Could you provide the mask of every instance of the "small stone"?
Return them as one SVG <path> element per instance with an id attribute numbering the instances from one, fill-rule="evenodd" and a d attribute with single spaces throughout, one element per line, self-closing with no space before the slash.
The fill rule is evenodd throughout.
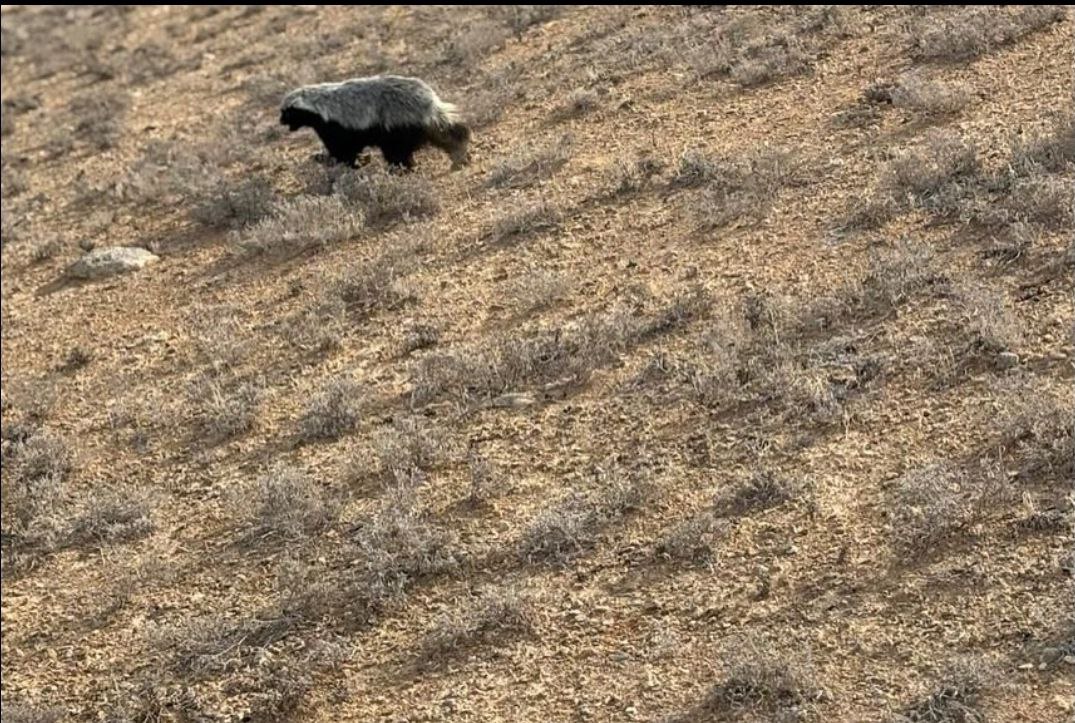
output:
<path id="1" fill-rule="evenodd" d="M 92 250 L 71 265 L 67 272 L 69 276 L 81 279 L 97 279 L 109 277 L 139 269 L 157 261 L 159 257 L 143 248 L 131 247 L 112 247 Z"/>
<path id="2" fill-rule="evenodd" d="M 1019 363 L 1019 357 L 1016 353 L 1008 351 L 1000 352 L 997 356 L 997 362 L 999 367 L 1005 369 L 1011 368 L 1017 366 Z"/>

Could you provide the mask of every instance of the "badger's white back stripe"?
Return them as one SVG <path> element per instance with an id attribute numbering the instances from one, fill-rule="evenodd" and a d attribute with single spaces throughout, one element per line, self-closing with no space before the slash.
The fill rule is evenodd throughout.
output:
<path id="1" fill-rule="evenodd" d="M 389 130 L 404 127 L 442 128 L 459 122 L 459 113 L 454 105 L 442 101 L 428 84 L 418 78 L 384 75 L 340 82 L 304 86 L 293 91 L 284 98 L 283 107 L 303 110 L 317 115 L 327 122 L 334 122 L 353 130 L 364 130 L 379 127 Z"/>

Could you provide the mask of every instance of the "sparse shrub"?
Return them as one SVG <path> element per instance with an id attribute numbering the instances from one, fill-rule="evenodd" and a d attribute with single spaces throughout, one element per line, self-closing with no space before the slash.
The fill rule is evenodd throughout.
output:
<path id="1" fill-rule="evenodd" d="M 846 287 L 841 294 L 854 305 L 879 313 L 885 313 L 902 305 L 915 295 L 928 287 L 942 283 L 947 280 L 936 272 L 930 248 L 924 244 L 914 244 L 902 239 L 889 250 L 871 253 L 867 273 L 857 288 Z"/>
<path id="2" fill-rule="evenodd" d="M 383 431 L 376 437 L 375 446 L 382 474 L 388 477 L 397 472 L 409 473 L 413 470 L 429 471 L 447 455 L 448 440 L 443 430 L 432 427 L 420 417 L 404 417 L 394 419 L 392 429 Z"/>
<path id="3" fill-rule="evenodd" d="M 755 222 L 762 220 L 769 210 L 767 206 L 755 204 L 753 199 L 747 194 L 739 192 L 731 192 L 718 188 L 708 188 L 696 199 L 692 209 L 692 214 L 699 230 L 710 231 L 723 227 L 739 219 L 749 219 Z"/>
<path id="4" fill-rule="evenodd" d="M 1012 149 L 1010 166 L 1018 176 L 1030 176 L 1040 172 L 1059 173 L 1067 172 L 1075 161 L 1075 117 L 1071 113 L 1059 116 L 1049 129 L 1032 135 L 1028 138 L 1015 143 Z"/>
<path id="5" fill-rule="evenodd" d="M 696 286 L 677 292 L 659 306 L 650 318 L 637 327 L 637 332 L 640 338 L 669 333 L 705 317 L 712 307 L 712 299 L 704 287 Z"/>
<path id="6" fill-rule="evenodd" d="M 990 204 L 979 215 L 979 220 L 988 223 L 996 219 L 1010 226 L 1019 223 L 1032 223 L 1046 228 L 1057 229 L 1065 229 L 1070 228 L 1075 218 L 1075 210 L 1072 203 L 1071 184 L 1069 179 L 1053 176 L 1040 176 L 1042 177 L 1022 179 L 1012 182 L 1010 190 L 1003 196 L 1000 204 Z"/>
<path id="7" fill-rule="evenodd" d="M 431 348 L 437 345 L 440 339 L 440 330 L 435 326 L 427 324 L 416 324 L 404 331 L 402 345 L 403 354 L 409 354 L 419 350 Z"/>
<path id="8" fill-rule="evenodd" d="M 565 276 L 551 272 L 533 271 L 512 284 L 506 295 L 514 300 L 521 312 L 532 312 L 545 308 L 565 296 L 570 287 L 570 283 Z"/>
<path id="9" fill-rule="evenodd" d="M 215 615 L 195 618 L 174 627 L 152 629 L 150 635 L 154 646 L 168 654 L 170 669 L 183 677 L 197 680 L 228 671 L 253 669 L 263 657 L 265 649 L 270 645 L 288 636 L 298 622 L 295 618 L 279 615 L 234 621 Z"/>
<path id="10" fill-rule="evenodd" d="M 110 489 L 103 491 L 96 491 L 86 500 L 80 513 L 75 516 L 66 540 L 67 544 L 75 546 L 91 545 L 98 546 L 133 541 L 150 535 L 156 527 L 152 517 L 153 500 L 145 490 Z"/>
<path id="11" fill-rule="evenodd" d="M 14 198 L 24 193 L 30 188 L 27 175 L 23 172 L 13 167 L 4 159 L 0 173 L 0 194 L 4 198 Z"/>
<path id="12" fill-rule="evenodd" d="M 124 117 L 129 105 L 129 96 L 119 91 L 92 91 L 74 97 L 70 103 L 69 112 L 76 121 L 72 134 L 86 141 L 99 150 L 107 150 L 115 145 L 122 131 Z"/>
<path id="13" fill-rule="evenodd" d="M 44 708 L 16 702 L 4 701 L 0 716 L 6 723 L 58 723 L 64 718 L 65 710 L 58 708 Z"/>
<path id="14" fill-rule="evenodd" d="M 684 153 L 671 184 L 679 186 L 704 186 L 701 195 L 695 198 L 692 212 L 700 229 L 710 230 L 721 227 L 741 218 L 761 221 L 766 217 L 780 189 L 797 181 L 798 161 L 794 155 L 783 149 L 760 148 L 736 160 L 707 158 L 702 152 L 694 150 Z"/>
<path id="15" fill-rule="evenodd" d="M 559 221 L 559 213 L 552 207 L 540 201 L 509 212 L 499 218 L 484 236 L 492 243 L 497 244 L 516 243 L 523 239 L 538 233 L 555 229 Z"/>
<path id="16" fill-rule="evenodd" d="M 85 367 L 92 361 L 93 357 L 91 353 L 83 347 L 79 346 L 74 346 L 69 351 L 60 367 L 61 371 L 70 372 L 76 371 Z"/>
<path id="17" fill-rule="evenodd" d="M 719 517 L 737 517 L 766 510 L 780 505 L 796 497 L 798 491 L 797 486 L 789 480 L 776 476 L 765 469 L 755 472 L 748 478 L 719 493 L 714 500 L 714 513 Z"/>
<path id="18" fill-rule="evenodd" d="M 209 228 L 226 229 L 240 229 L 262 220 L 272 214 L 274 205 L 274 198 L 272 186 L 264 178 L 254 178 L 240 182 L 235 188 L 223 183 L 208 193 L 206 198 L 195 206 L 192 213 L 196 221 Z"/>
<path id="19" fill-rule="evenodd" d="M 577 117 L 591 112 L 597 108 L 599 104 L 599 97 L 597 92 L 591 89 L 577 88 L 569 94 L 564 104 L 558 111 L 559 116 L 565 118 Z"/>
<path id="20" fill-rule="evenodd" d="M 170 76 L 190 65 L 190 63 L 181 62 L 169 48 L 155 42 L 148 42 L 132 50 L 124 63 L 131 82 L 138 84 L 143 84 Z"/>
<path id="21" fill-rule="evenodd" d="M 700 149 L 693 148 L 685 151 L 680 157 L 678 168 L 671 181 L 671 185 L 682 187 L 695 187 L 712 183 L 724 187 L 732 187 L 742 183 L 742 171 L 738 165 L 723 158 L 713 158 Z"/>
<path id="22" fill-rule="evenodd" d="M 740 365 L 741 346 L 745 339 L 743 330 L 722 322 L 716 329 L 708 334 L 703 347 L 704 357 L 688 369 L 686 377 L 694 395 L 703 406 L 713 408 L 720 408 L 734 401 L 739 395 L 739 388 L 744 381 Z"/>
<path id="23" fill-rule="evenodd" d="M 822 692 L 816 683 L 812 663 L 804 655 L 775 650 L 770 641 L 754 636 L 742 636 L 728 644 L 722 654 L 724 677 L 709 693 L 699 706 L 699 715 L 739 715 L 744 709 L 772 714 L 804 709 L 821 696 Z"/>
<path id="24" fill-rule="evenodd" d="M 290 343 L 304 350 L 315 350 L 319 352 L 327 352 L 339 348 L 346 333 L 352 326 L 348 318 L 346 302 L 338 295 L 330 293 L 323 295 L 313 306 L 301 310 L 286 321 L 283 326 L 283 336 Z"/>
<path id="25" fill-rule="evenodd" d="M 599 523 L 597 511 L 587 507 L 583 501 L 573 500 L 566 504 L 546 510 L 533 521 L 524 533 L 518 544 L 518 557 L 525 562 L 543 562 L 559 565 L 565 564 L 593 545 Z"/>
<path id="26" fill-rule="evenodd" d="M 1005 305 L 1003 297 L 996 293 L 983 288 L 966 288 L 960 295 L 964 326 L 971 336 L 971 343 L 974 348 L 984 353 L 1001 353 L 1017 347 L 1022 339 L 1022 334 L 1017 320 Z"/>
<path id="27" fill-rule="evenodd" d="M 140 158 L 133 163 L 122 179 L 115 184 L 114 191 L 119 199 L 139 204 L 153 204 L 162 206 L 185 205 L 192 199 L 202 199 L 220 180 L 222 169 L 239 160 L 246 160 L 243 145 L 234 138 L 226 138 L 198 143 L 180 142 L 173 140 L 155 139 L 147 143 Z"/>
<path id="28" fill-rule="evenodd" d="M 206 365 L 213 374 L 219 375 L 229 372 L 241 364 L 250 352 L 250 334 L 241 312 L 238 308 L 226 305 L 202 306 L 194 306 L 186 321 L 191 329 L 195 354 L 195 364 Z"/>
<path id="29" fill-rule="evenodd" d="M 348 589 L 351 609 L 364 621 L 393 602 L 400 600 L 412 584 L 418 580 L 454 569 L 459 564 L 453 541 L 446 533 L 433 525 L 419 511 L 410 489 L 400 488 L 379 513 L 360 524 L 351 540 L 354 559 L 355 576 Z"/>
<path id="30" fill-rule="evenodd" d="M 665 168 L 663 163 L 647 155 L 641 155 L 633 160 L 617 159 L 613 164 L 609 172 L 613 194 L 622 194 L 639 192 L 648 186 L 651 180 Z"/>
<path id="31" fill-rule="evenodd" d="M 465 648 L 498 643 L 510 638 L 532 634 L 535 624 L 531 600 L 516 588 L 493 589 L 478 597 L 468 597 L 463 604 L 443 615 L 436 621 L 424 640 L 420 657 L 423 662 L 429 662 L 439 658 L 458 653 Z"/>
<path id="32" fill-rule="evenodd" d="M 917 74 L 909 74 L 900 79 L 891 93 L 891 102 L 896 107 L 937 116 L 954 114 L 966 107 L 971 99 L 970 93 L 964 88 L 927 79 Z"/>
<path id="33" fill-rule="evenodd" d="M 628 470 L 613 462 L 594 469 L 598 486 L 595 507 L 601 518 L 605 521 L 622 518 L 630 513 L 638 512 L 655 491 L 655 487 L 648 470 Z"/>
<path id="34" fill-rule="evenodd" d="M 736 60 L 738 49 L 726 32 L 718 31 L 690 51 L 688 55 L 688 61 L 697 78 L 703 79 L 726 75 L 731 69 Z"/>
<path id="35" fill-rule="evenodd" d="M 927 133 L 923 144 L 898 156 L 882 169 L 876 189 L 867 202 L 856 210 L 845 222 L 846 227 L 876 227 L 911 208 L 920 208 L 935 213 L 950 215 L 962 212 L 967 208 L 969 195 L 973 192 L 980 166 L 976 147 L 952 132 L 935 130 Z"/>
<path id="36" fill-rule="evenodd" d="M 514 77 L 507 72 L 487 77 L 480 85 L 480 89 L 474 97 L 468 102 L 467 113 L 467 119 L 475 129 L 480 129 L 498 121 L 509 106 L 524 94 L 514 81 Z"/>
<path id="37" fill-rule="evenodd" d="M 572 136 L 565 136 L 536 151 L 520 151 L 499 162 L 489 173 L 487 183 L 490 187 L 501 188 L 523 188 L 531 186 L 552 176 L 564 166 L 570 158 L 574 143 Z"/>
<path id="38" fill-rule="evenodd" d="M 14 108 L 5 100 L 0 107 L 0 137 L 5 138 L 13 134 L 16 128 L 15 113 Z"/>
<path id="39" fill-rule="evenodd" d="M 477 21 L 451 35 L 445 43 L 442 53 L 442 61 L 448 65 L 468 67 L 476 65 L 487 55 L 500 47 L 509 36 L 508 30 L 501 24 L 491 21 Z"/>
<path id="40" fill-rule="evenodd" d="M 340 177 L 334 185 L 334 193 L 359 209 L 367 224 L 372 227 L 383 227 L 399 221 L 409 222 L 433 216 L 439 211 L 439 205 L 432 182 L 424 178 L 412 175 L 405 176 L 384 172 L 367 171 L 348 173 Z"/>
<path id="41" fill-rule="evenodd" d="M 521 37 L 526 30 L 533 26 L 546 23 L 558 17 L 564 10 L 564 6 L 548 5 L 508 5 L 497 7 L 504 21 L 516 37 Z"/>
<path id="42" fill-rule="evenodd" d="M 883 187 L 895 193 L 906 192 L 924 197 L 938 193 L 950 181 L 975 174 L 979 171 L 978 149 L 951 131 L 932 131 L 926 134 L 925 142 L 917 148 L 903 154 L 893 161 L 884 169 L 881 181 Z"/>
<path id="43" fill-rule="evenodd" d="M 939 17 L 932 14 L 910 28 L 908 35 L 911 57 L 924 60 L 964 60 L 976 57 L 1013 42 L 1026 35 L 1065 18 L 1067 13 L 1063 6 L 1025 6 L 1014 8 L 1000 8 L 992 6 L 973 6 Z"/>
<path id="44" fill-rule="evenodd" d="M 786 78 L 806 72 L 809 68 L 813 59 L 802 40 L 795 36 L 782 33 L 766 38 L 764 42 L 751 45 L 746 48 L 740 60 L 733 62 L 728 72 L 732 80 L 743 87 L 754 87 L 770 81 Z"/>
<path id="45" fill-rule="evenodd" d="M 353 430 L 357 425 L 361 416 L 361 399 L 363 392 L 361 386 L 349 379 L 342 377 L 330 381 L 313 398 L 299 421 L 299 435 L 304 441 L 335 439 Z"/>
<path id="46" fill-rule="evenodd" d="M 991 681 L 992 676 L 981 661 L 970 659 L 958 659 L 949 664 L 933 691 L 892 718 L 889 723 L 984 723 L 987 719 L 981 708 L 981 694 Z"/>
<path id="47" fill-rule="evenodd" d="M 996 502 L 1001 491 L 995 469 L 984 468 L 973 473 L 945 462 L 924 466 L 906 473 L 895 482 L 892 500 L 888 515 L 888 531 L 895 552 L 903 560 L 914 561 L 937 549 L 939 545 L 979 517 L 986 506 Z"/>
<path id="48" fill-rule="evenodd" d="M 835 113 L 832 117 L 832 124 L 839 128 L 865 128 L 876 125 L 881 119 L 881 110 L 873 105 L 855 104 Z"/>
<path id="49" fill-rule="evenodd" d="M 567 382 L 582 383 L 594 369 L 610 363 L 627 348 L 659 334 L 668 332 L 697 317 L 706 306 L 705 297 L 690 292 L 673 299 L 649 319 L 640 320 L 621 310 L 583 318 L 563 327 L 541 331 L 524 337 L 502 337 L 476 349 L 425 357 L 414 370 L 411 401 L 415 406 L 448 396 L 465 403 L 528 387 Z"/>
<path id="50" fill-rule="evenodd" d="M 340 299 L 350 311 L 368 314 L 378 309 L 394 309 L 408 301 L 413 301 L 413 293 L 403 283 L 404 276 L 411 271 L 421 248 L 420 244 L 403 244 L 387 250 L 373 260 L 355 264 L 349 268 L 329 285 L 328 295 Z"/>
<path id="51" fill-rule="evenodd" d="M 361 212 L 349 206 L 340 198 L 301 196 L 279 204 L 273 214 L 237 233 L 236 239 L 240 247 L 249 254 L 295 254 L 312 247 L 348 240 L 361 233 L 365 220 Z"/>
<path id="52" fill-rule="evenodd" d="M 715 557 L 714 544 L 724 533 L 726 529 L 709 511 L 704 511 L 677 524 L 667 531 L 657 542 L 653 553 L 660 559 L 692 563 L 711 563 Z"/>
<path id="53" fill-rule="evenodd" d="M 16 427 L 6 425 L 4 431 L 2 491 L 3 528 L 6 533 L 30 537 L 47 536 L 56 520 L 49 521 L 71 469 L 73 456 L 65 440 L 48 432 L 27 428 L 19 435 Z"/>
<path id="54" fill-rule="evenodd" d="M 1019 460 L 1019 469 L 1022 476 L 1045 474 L 1058 479 L 1075 479 L 1075 410 L 1061 401 L 1043 395 L 1029 388 L 1020 388 L 1011 394 L 1004 407 L 1005 412 L 995 418 L 1002 448 Z"/>
<path id="55" fill-rule="evenodd" d="M 467 463 L 469 475 L 468 493 L 466 501 L 471 507 L 478 507 L 486 504 L 502 485 L 503 481 L 493 464 L 486 458 L 478 454 L 472 448 L 468 450 Z"/>
<path id="56" fill-rule="evenodd" d="M 522 561 L 530 563 L 538 562 L 553 565 L 566 565 L 595 544 L 599 530 L 639 509 L 655 490 L 648 473 L 627 471 L 615 464 L 605 468 L 598 467 L 594 471 L 599 487 L 591 497 L 572 496 L 560 504 L 541 513 L 524 532 L 517 544 L 517 555 Z"/>
<path id="57" fill-rule="evenodd" d="M 216 443 L 231 439 L 253 429 L 261 399 L 262 390 L 258 385 L 248 382 L 227 384 L 211 379 L 202 379 L 191 392 L 192 399 L 199 408 L 198 423 L 201 434 L 211 443 Z"/>
<path id="58" fill-rule="evenodd" d="M 39 264 L 49 260 L 57 256 L 63 249 L 65 244 L 61 238 L 55 234 L 44 232 L 41 236 L 36 236 L 27 242 L 27 252 L 31 263 Z"/>
<path id="59" fill-rule="evenodd" d="M 336 507 L 325 495 L 319 484 L 302 471 L 288 465 L 278 465 L 259 478 L 252 490 L 248 488 L 242 491 L 244 507 L 252 507 L 246 539 L 253 541 L 272 539 L 287 542 L 299 542 L 327 527 L 335 519 Z M 245 499 L 249 495 L 254 499 Z"/>

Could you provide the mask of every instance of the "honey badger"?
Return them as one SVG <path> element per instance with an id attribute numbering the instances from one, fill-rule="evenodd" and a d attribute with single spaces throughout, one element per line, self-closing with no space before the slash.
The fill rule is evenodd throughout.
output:
<path id="1" fill-rule="evenodd" d="M 366 147 L 379 147 L 388 164 L 413 169 L 415 151 L 429 144 L 449 154 L 454 171 L 469 162 L 470 131 L 454 105 L 441 100 L 430 86 L 420 79 L 389 75 L 380 75 L 337 82 L 303 86 L 288 93 L 282 102 L 280 122 L 293 132 L 308 126 L 316 132 L 330 155 L 339 162 L 354 166 L 358 156 Z"/>

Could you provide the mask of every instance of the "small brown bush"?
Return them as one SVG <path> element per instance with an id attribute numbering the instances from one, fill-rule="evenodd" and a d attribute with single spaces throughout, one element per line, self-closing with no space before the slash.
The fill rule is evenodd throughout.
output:
<path id="1" fill-rule="evenodd" d="M 891 718 L 889 723 L 984 723 L 987 719 L 981 707 L 981 695 L 993 681 L 993 676 L 982 661 L 971 659 L 962 659 L 951 662 L 932 692 Z"/>
<path id="2" fill-rule="evenodd" d="M 209 228 L 226 229 L 239 229 L 258 222 L 271 215 L 274 209 L 274 196 L 272 187 L 265 179 L 253 178 L 242 182 L 233 187 L 223 184 L 207 193 L 207 197 L 193 209 L 192 214 L 196 221 Z"/>
<path id="3" fill-rule="evenodd" d="M 932 14 L 924 18 L 908 30 L 909 50 L 913 58 L 923 60 L 966 60 L 979 56 L 1016 41 L 1029 34 L 1064 19 L 1067 14 L 1064 6 L 1025 6 L 1014 8 L 988 6 L 972 7 L 938 17 Z"/>
<path id="4" fill-rule="evenodd" d="M 726 645 L 721 655 L 725 676 L 709 693 L 699 706 L 697 718 L 706 720 L 708 716 L 741 714 L 744 709 L 773 716 L 781 712 L 802 711 L 821 696 L 822 692 L 816 683 L 814 669 L 809 659 L 802 655 L 776 650 L 771 642 L 756 636 L 740 636 Z"/>
<path id="5" fill-rule="evenodd" d="M 259 385 L 248 382 L 222 382 L 209 378 L 202 378 L 192 390 L 190 394 L 193 403 L 198 411 L 198 425 L 201 435 L 211 444 L 218 443 L 248 432 L 254 427 L 263 391 Z"/>
<path id="6" fill-rule="evenodd" d="M 449 441 L 443 431 L 432 426 L 420 417 L 401 417 L 394 420 L 391 429 L 383 431 L 376 437 L 375 446 L 382 474 L 387 477 L 397 472 L 407 473 L 413 470 L 429 471 L 445 458 L 449 450 Z"/>
<path id="7" fill-rule="evenodd" d="M 82 509 L 72 520 L 71 527 L 65 536 L 65 544 L 75 546 L 115 544 L 141 539 L 153 533 L 156 528 L 152 513 L 154 506 L 154 499 L 146 490 L 130 489 L 109 489 L 95 492 L 83 503 Z"/>
<path id="8" fill-rule="evenodd" d="M 564 136 L 544 147 L 536 150 L 520 151 L 499 162 L 489 173 L 487 184 L 495 188 L 523 188 L 531 186 L 552 176 L 568 162 L 574 144 L 571 136 Z"/>
<path id="9" fill-rule="evenodd" d="M 17 702 L 4 701 L 0 718 L 9 723 L 58 723 L 64 718 L 65 712 L 62 708 L 44 708 Z"/>
<path id="10" fill-rule="evenodd" d="M 448 534 L 431 523 L 419 510 L 410 489 L 400 488 L 381 511 L 358 526 L 351 542 L 355 573 L 347 588 L 350 607 L 363 621 L 380 612 L 388 605 L 403 598 L 410 586 L 420 579 L 453 570 L 460 564 L 453 540 Z"/>
<path id="11" fill-rule="evenodd" d="M 278 465 L 260 477 L 253 488 L 244 489 L 241 493 L 245 498 L 238 503 L 251 510 L 245 538 L 251 542 L 269 539 L 286 542 L 300 542 L 331 524 L 336 517 L 336 504 L 329 500 L 317 482 L 298 469 L 285 465 Z"/>
<path id="12" fill-rule="evenodd" d="M 971 95 L 966 88 L 927 79 L 917 74 L 909 74 L 899 80 L 896 86 L 891 92 L 891 102 L 896 107 L 935 116 L 951 115 L 965 108 L 971 102 Z"/>
<path id="13" fill-rule="evenodd" d="M 902 561 L 915 561 L 936 550 L 940 544 L 980 517 L 990 504 L 995 504 L 1001 493 L 1000 481 L 994 469 L 985 468 L 971 472 L 946 462 L 941 462 L 918 468 L 903 475 L 894 484 L 891 507 L 888 514 L 888 531 L 894 550 Z"/>
<path id="14" fill-rule="evenodd" d="M 690 563 L 711 563 L 715 557 L 714 545 L 726 531 L 726 527 L 720 523 L 710 511 L 703 511 L 673 526 L 655 543 L 654 554 L 660 559 Z"/>
<path id="15" fill-rule="evenodd" d="M 467 598 L 462 605 L 448 612 L 437 620 L 423 642 L 420 657 L 423 663 L 458 654 L 464 649 L 504 642 L 509 639 L 532 634 L 535 624 L 531 599 L 514 588 L 491 590 L 480 596 Z"/>
<path id="16" fill-rule="evenodd" d="M 799 485 L 764 470 L 755 472 L 748 478 L 719 493 L 714 502 L 714 513 L 719 517 L 737 517 L 747 514 L 763 511 L 780 505 L 797 497 Z"/>
<path id="17" fill-rule="evenodd" d="M 500 245 L 513 244 L 537 234 L 555 229 L 559 223 L 560 215 L 557 210 L 543 202 L 539 202 L 511 211 L 500 217 L 486 233 L 485 238 L 491 243 Z"/>
<path id="18" fill-rule="evenodd" d="M 130 103 L 128 94 L 117 91 L 101 92 L 95 91 L 79 95 L 72 99 L 69 110 L 70 116 L 76 119 L 73 131 L 73 135 L 87 142 L 97 150 L 106 150 L 115 146 L 122 132 L 124 117 Z"/>
<path id="19" fill-rule="evenodd" d="M 6 533 L 29 537 L 48 536 L 57 521 L 51 518 L 73 464 L 73 455 L 65 440 L 51 433 L 29 428 L 20 433 L 16 427 L 6 425 L 4 431 L 2 478 L 3 491 L 0 497 L 3 514 L 3 526 Z"/>
<path id="20" fill-rule="evenodd" d="M 313 397 L 299 421 L 299 437 L 305 441 L 335 439 L 353 430 L 360 420 L 363 391 L 361 386 L 349 379 L 342 377 L 330 381 Z"/>
<path id="21" fill-rule="evenodd" d="M 365 220 L 361 212 L 349 206 L 339 197 L 322 197 L 300 196 L 279 204 L 271 215 L 237 233 L 236 240 L 241 249 L 248 254 L 284 255 L 295 254 L 310 248 L 348 240 L 360 234 L 365 226 Z"/>
<path id="22" fill-rule="evenodd" d="M 358 208 L 367 225 L 371 227 L 382 228 L 397 222 L 411 222 L 436 215 L 439 210 L 439 203 L 432 182 L 417 175 L 398 175 L 388 172 L 365 171 L 344 174 L 334 185 L 334 193 Z"/>

